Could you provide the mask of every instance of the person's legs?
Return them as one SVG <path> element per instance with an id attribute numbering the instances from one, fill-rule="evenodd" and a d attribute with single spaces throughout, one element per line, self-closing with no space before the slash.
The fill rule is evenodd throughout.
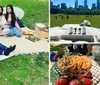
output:
<path id="1" fill-rule="evenodd" d="M 4 45 L 0 43 L 0 49 L 5 50 L 6 50 L 7 48 L 9 48 Z"/>
<path id="2" fill-rule="evenodd" d="M 0 43 L 0 55 L 4 55 L 8 56 L 11 52 L 15 50 L 16 46 L 17 45 L 11 46 L 9 48 L 4 45 Z"/>
<path id="3" fill-rule="evenodd" d="M 11 52 L 15 50 L 16 46 L 16 45 L 12 46 L 11 46 L 5 50 L 4 51 L 4 55 L 8 56 Z"/>
<path id="4" fill-rule="evenodd" d="M 13 27 L 14 33 L 17 37 L 20 37 L 21 36 L 21 32 L 17 29 L 19 28 Z"/>
<path id="5" fill-rule="evenodd" d="M 73 46 L 74 45 L 70 44 L 68 46 L 69 52 L 73 53 L 72 52 L 74 51 Z"/>
<path id="6" fill-rule="evenodd" d="M 88 44 L 87 47 L 88 51 L 87 56 L 90 56 L 91 55 L 92 47 L 94 45 Z"/>
<path id="7" fill-rule="evenodd" d="M 10 30 L 11 29 L 5 29 L 7 28 L 3 29 L 0 33 L 0 36 L 7 36 L 9 34 Z"/>
<path id="8" fill-rule="evenodd" d="M 4 45 L 0 43 L 0 54 L 1 56 L 4 52 L 8 47 L 7 47 Z"/>
<path id="9" fill-rule="evenodd" d="M 14 36 L 14 32 L 13 28 L 11 28 L 9 34 L 7 35 L 11 36 Z"/>
<path id="10" fill-rule="evenodd" d="M 0 55 L 2 55 L 4 51 L 3 49 L 0 49 Z"/>

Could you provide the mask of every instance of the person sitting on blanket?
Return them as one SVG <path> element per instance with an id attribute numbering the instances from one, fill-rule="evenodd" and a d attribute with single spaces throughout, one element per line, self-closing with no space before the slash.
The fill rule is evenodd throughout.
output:
<path id="1" fill-rule="evenodd" d="M 9 31 L 9 26 L 8 26 L 4 15 L 3 14 L 3 8 L 4 7 L 0 6 L 0 34 L 1 36 L 5 36 L 9 34 L 10 30 Z"/>
<path id="2" fill-rule="evenodd" d="M 16 46 L 16 45 L 8 47 L 0 43 L 0 55 L 4 55 L 7 56 L 12 52 L 15 50 Z"/>
<path id="3" fill-rule="evenodd" d="M 14 36 L 14 35 L 18 37 L 22 36 L 21 35 L 21 29 L 19 25 L 18 26 L 17 17 L 15 15 L 13 6 L 12 5 L 8 5 L 6 8 L 6 12 L 5 17 L 7 21 L 7 23 L 8 23 L 10 27 L 10 31 L 9 36 Z"/>
<path id="4" fill-rule="evenodd" d="M 73 44 L 69 44 L 68 46 L 69 52 L 70 52 L 74 55 L 79 53 L 83 55 L 91 56 L 92 55 L 91 50 L 92 52 L 92 46 L 94 45 L 88 44 L 79 45 Z"/>

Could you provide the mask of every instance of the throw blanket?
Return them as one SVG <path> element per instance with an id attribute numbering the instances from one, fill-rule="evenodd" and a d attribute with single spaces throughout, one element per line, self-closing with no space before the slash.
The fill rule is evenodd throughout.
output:
<path id="1" fill-rule="evenodd" d="M 14 52 L 13 52 L 8 56 L 0 55 L 0 60 L 6 59 L 11 57 L 15 55 L 22 54 L 32 54 L 42 52 L 49 52 L 48 45 L 48 44 L 47 40 L 41 40 L 37 42 L 33 42 L 25 38 L 24 34 L 23 36 L 19 38 L 14 36 L 15 37 L 0 37 L 0 43 L 1 43 L 9 47 L 11 45 L 12 45 L 16 44 L 16 48 Z"/>

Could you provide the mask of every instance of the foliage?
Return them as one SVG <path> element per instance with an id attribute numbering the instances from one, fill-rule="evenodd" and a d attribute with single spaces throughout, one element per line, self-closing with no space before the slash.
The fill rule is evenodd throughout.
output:
<path id="1" fill-rule="evenodd" d="M 77 9 L 73 8 L 68 8 L 64 10 L 60 8 L 54 7 L 53 6 L 50 10 L 50 13 L 53 14 L 61 14 L 74 15 L 100 15 L 100 10 L 93 10 L 80 8 Z"/>

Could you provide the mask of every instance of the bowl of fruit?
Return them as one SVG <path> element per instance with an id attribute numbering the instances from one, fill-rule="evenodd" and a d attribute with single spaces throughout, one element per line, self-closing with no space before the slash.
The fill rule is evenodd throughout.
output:
<path id="1" fill-rule="evenodd" d="M 71 56 L 65 56 L 58 61 L 57 63 L 57 67 L 62 75 L 60 77 L 56 82 L 56 85 L 92 85 L 93 81 L 92 80 L 92 74 L 90 70 L 92 66 L 92 62 L 90 58 L 86 56 L 80 55 L 73 55 Z"/>

